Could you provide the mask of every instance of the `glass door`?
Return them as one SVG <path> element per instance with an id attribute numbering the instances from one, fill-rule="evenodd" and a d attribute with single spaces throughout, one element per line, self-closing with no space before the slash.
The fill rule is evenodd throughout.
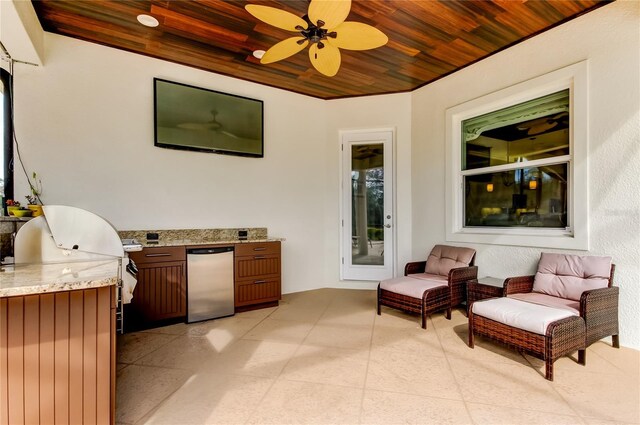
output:
<path id="1" fill-rule="evenodd" d="M 393 276 L 393 253 L 394 229 L 393 224 L 392 143 L 393 135 L 391 131 L 382 131 L 369 133 L 357 132 L 342 133 L 343 169 L 342 190 L 343 194 L 342 213 L 342 278 L 356 280 L 380 280 Z"/>

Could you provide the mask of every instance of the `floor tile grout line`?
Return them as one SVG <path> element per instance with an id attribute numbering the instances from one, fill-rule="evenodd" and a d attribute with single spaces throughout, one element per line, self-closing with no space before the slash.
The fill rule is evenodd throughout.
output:
<path id="1" fill-rule="evenodd" d="M 127 364 L 138 364 L 136 363 L 151 354 L 164 347 L 175 340 L 176 339 L 180 337 L 182 335 L 174 335 L 174 337 L 154 349 L 148 353 L 147 353 Z M 119 363 L 123 363 L 125 362 L 121 362 Z M 117 354 L 116 357 L 117 359 Z"/>
<path id="2" fill-rule="evenodd" d="M 464 406 L 471 423 L 475 424 L 477 423 L 474 419 L 469 408 L 467 401 L 464 396 L 461 385 L 454 371 L 450 361 L 449 356 L 445 349 L 439 334 L 436 329 L 430 316 L 429 321 L 431 322 L 432 328 L 435 333 L 441 348 L 444 353 L 447 364 L 449 368 L 449 372 L 451 373 L 456 384 L 456 386 L 459 392 Z M 451 314 L 454 314 L 453 310 Z"/>
<path id="3" fill-rule="evenodd" d="M 366 365 L 365 372 L 365 376 L 362 389 L 361 399 L 359 412 L 358 417 L 358 423 L 361 424 L 363 423 L 364 406 L 365 393 L 367 388 L 367 382 L 369 374 L 369 369 L 371 358 L 371 353 L 373 346 L 373 341 L 375 329 L 375 323 L 378 316 L 376 311 L 371 327 L 371 333 L 369 342 L 369 346 Z"/>
<path id="4" fill-rule="evenodd" d="M 301 342 L 297 343 L 298 346 L 289 359 L 288 359 L 280 370 L 278 374 L 274 377 L 272 382 L 268 389 L 264 393 L 258 402 L 254 406 L 247 418 L 247 419 L 243 424 L 247 424 L 253 417 L 264 400 L 276 383 L 280 378 L 283 372 L 291 360 L 296 354 L 306 339 L 306 338 L 322 315 L 325 313 L 328 307 L 331 302 L 329 302 L 323 311 L 323 314 L 318 318 L 314 324 L 309 330 Z M 270 316 L 278 309 L 277 309 L 268 314 L 263 320 Z"/>

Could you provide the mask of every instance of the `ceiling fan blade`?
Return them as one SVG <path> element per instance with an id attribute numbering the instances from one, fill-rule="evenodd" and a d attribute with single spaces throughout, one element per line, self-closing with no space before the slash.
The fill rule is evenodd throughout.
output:
<path id="1" fill-rule="evenodd" d="M 330 30 L 332 30 L 344 22 L 350 12 L 351 4 L 351 0 L 311 0 L 308 11 L 308 15 L 311 21 L 315 25 L 319 19 L 324 22 L 323 28 Z"/>
<path id="2" fill-rule="evenodd" d="M 308 41 L 304 40 L 303 44 L 298 44 L 298 41 L 302 39 L 301 37 L 291 37 L 276 44 L 266 51 L 260 62 L 264 64 L 272 63 L 289 57 L 297 53 L 303 49 L 308 45 Z"/>
<path id="3" fill-rule="evenodd" d="M 385 45 L 388 41 L 388 37 L 378 29 L 370 25 L 358 22 L 344 22 L 333 30 L 337 33 L 336 38 L 328 37 L 327 42 L 336 47 L 349 50 L 365 50 L 377 48 Z"/>
<path id="4" fill-rule="evenodd" d="M 258 19 L 270 25 L 290 31 L 298 31 L 295 26 L 302 26 L 303 28 L 307 28 L 307 23 L 301 18 L 289 12 L 271 7 L 267 6 L 249 4 L 244 7 L 249 13 Z"/>
<path id="5" fill-rule="evenodd" d="M 312 64 L 316 70 L 325 75 L 331 77 L 337 74 L 341 63 L 341 56 L 338 48 L 327 44 L 325 44 L 323 49 L 319 49 L 315 43 L 310 46 L 309 53 L 310 59 Z"/>

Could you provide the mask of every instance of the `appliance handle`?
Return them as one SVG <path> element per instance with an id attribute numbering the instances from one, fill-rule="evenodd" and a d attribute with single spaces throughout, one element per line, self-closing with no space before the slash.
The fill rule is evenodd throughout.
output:
<path id="1" fill-rule="evenodd" d="M 228 252 L 233 252 L 235 248 L 231 247 L 214 247 L 212 248 L 196 248 L 188 249 L 187 252 L 188 255 L 203 255 L 216 254 Z"/>

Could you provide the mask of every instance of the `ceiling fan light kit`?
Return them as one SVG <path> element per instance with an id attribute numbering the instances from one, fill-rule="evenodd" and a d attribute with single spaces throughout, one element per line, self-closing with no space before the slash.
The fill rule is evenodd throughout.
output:
<path id="1" fill-rule="evenodd" d="M 307 15 L 300 17 L 286 11 L 267 6 L 250 4 L 245 6 L 246 10 L 256 18 L 268 24 L 285 30 L 300 33 L 276 44 L 266 51 L 261 60 L 261 64 L 268 64 L 285 59 L 299 52 L 310 45 L 309 52 L 310 61 L 316 70 L 324 75 L 331 77 L 336 75 L 340 67 L 341 59 L 340 49 L 353 50 L 368 50 L 383 46 L 388 42 L 388 37 L 378 29 L 363 23 L 345 21 L 351 8 L 351 0 L 311 0 Z"/>

